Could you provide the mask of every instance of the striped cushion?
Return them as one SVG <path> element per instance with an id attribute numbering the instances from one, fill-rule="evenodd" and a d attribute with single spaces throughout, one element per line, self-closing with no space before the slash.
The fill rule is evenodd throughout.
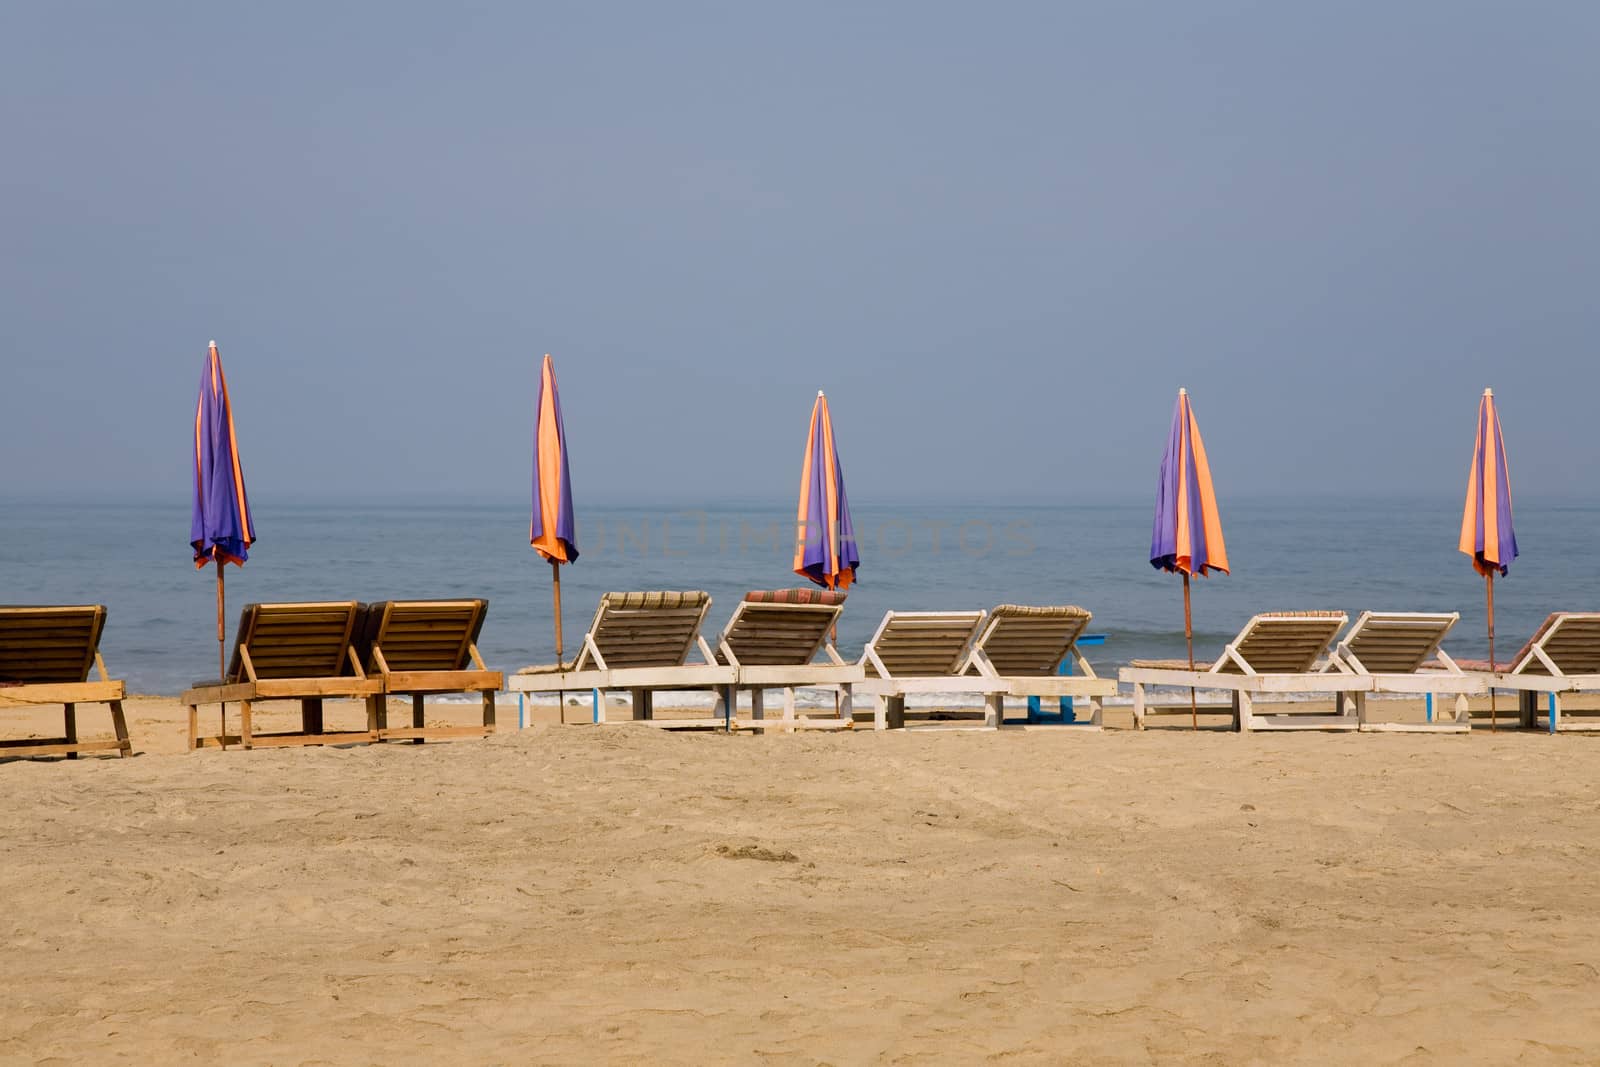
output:
<path id="1" fill-rule="evenodd" d="M 789 588 L 787 589 L 750 591 L 743 598 L 746 602 L 759 603 L 806 604 L 838 605 L 844 602 L 847 594 L 843 591 L 818 588 Z"/>
<path id="2" fill-rule="evenodd" d="M 1332 618 L 1343 617 L 1347 613 L 1337 610 L 1311 610 L 1307 611 L 1283 611 L 1262 613 L 1260 618 Z"/>
<path id="3" fill-rule="evenodd" d="M 991 612 L 991 616 L 1067 618 L 1089 618 L 1092 614 L 1087 610 L 1073 605 L 1055 606 L 1031 606 L 1002 604 L 995 607 Z"/>
<path id="4" fill-rule="evenodd" d="M 611 592 L 604 594 L 603 598 L 611 607 L 625 609 L 698 607 L 709 601 L 709 594 L 703 591 L 647 591 L 643 592 Z"/>

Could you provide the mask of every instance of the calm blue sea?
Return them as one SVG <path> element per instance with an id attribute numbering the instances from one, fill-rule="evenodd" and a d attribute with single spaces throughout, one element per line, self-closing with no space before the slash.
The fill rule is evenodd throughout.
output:
<path id="1" fill-rule="evenodd" d="M 977 609 L 999 603 L 1075 603 L 1090 609 L 1108 641 L 1091 656 L 1099 670 L 1141 657 L 1183 654 L 1181 581 L 1148 566 L 1150 504 L 1131 502 L 1060 506 L 958 506 L 933 502 L 857 507 L 855 517 L 863 564 L 840 629 L 840 650 L 853 658 L 887 609 Z M 229 627 L 247 601 L 478 595 L 492 604 L 480 646 L 491 666 L 505 669 L 554 660 L 549 570 L 527 546 L 528 507 L 521 501 L 342 502 L 253 498 L 260 537 L 247 566 L 228 570 Z M 1460 611 L 1463 619 L 1448 647 L 1460 656 L 1486 653 L 1483 582 L 1455 549 L 1461 502 L 1442 500 L 1225 501 L 1223 516 L 1234 574 L 1195 582 L 1196 658 L 1211 658 L 1250 615 L 1263 610 L 1320 608 Z M 180 495 L 175 501 L 88 503 L 0 497 L 0 603 L 105 602 L 110 612 L 102 649 L 110 669 L 138 692 L 172 693 L 216 670 L 214 571 L 193 569 L 187 542 L 190 504 Z M 566 645 L 576 647 L 602 590 L 707 588 L 714 596 L 710 638 L 746 589 L 791 586 L 793 504 L 728 502 L 587 508 L 579 501 L 580 562 L 563 569 Z M 1523 556 L 1496 588 L 1498 647 L 1513 651 L 1551 609 L 1600 609 L 1600 573 L 1595 566 L 1600 505 L 1518 499 L 1516 521 Z"/>

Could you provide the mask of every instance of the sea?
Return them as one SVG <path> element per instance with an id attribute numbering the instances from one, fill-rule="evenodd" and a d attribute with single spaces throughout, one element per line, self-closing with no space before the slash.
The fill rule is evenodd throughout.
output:
<path id="1" fill-rule="evenodd" d="M 1086 650 L 1096 670 L 1105 675 L 1133 658 L 1184 656 L 1182 580 L 1149 565 L 1150 500 L 1047 504 L 923 501 L 858 505 L 852 513 L 861 565 L 839 627 L 838 647 L 855 659 L 887 610 L 978 609 L 1001 603 L 1076 604 L 1094 612 L 1090 631 L 1106 639 Z M 478 596 L 491 602 L 479 649 L 491 667 L 506 670 L 555 660 L 550 567 L 530 549 L 528 504 L 519 499 L 378 499 L 280 498 L 265 493 L 251 498 L 259 536 L 244 567 L 227 569 L 229 641 L 240 607 L 258 601 Z M 1462 618 L 1444 647 L 1458 657 L 1483 658 L 1487 653 L 1485 583 L 1457 548 L 1461 507 L 1458 497 L 1226 500 L 1222 512 L 1232 573 L 1193 581 L 1192 610 L 1196 661 L 1209 661 L 1257 611 L 1324 609 L 1458 611 Z M 189 500 L 0 496 L 0 603 L 104 603 L 110 611 L 101 649 L 111 673 L 139 693 L 172 694 L 217 671 L 215 569 L 196 570 L 188 542 Z M 579 560 L 561 569 L 564 644 L 569 660 L 579 646 L 602 591 L 703 588 L 714 596 L 706 636 L 712 639 L 746 591 L 804 584 L 791 573 L 795 528 L 793 502 L 737 500 L 584 505 L 579 499 Z M 1509 654 L 1554 610 L 1600 610 L 1600 503 L 1519 498 L 1514 515 L 1521 556 L 1495 585 L 1497 653 Z"/>

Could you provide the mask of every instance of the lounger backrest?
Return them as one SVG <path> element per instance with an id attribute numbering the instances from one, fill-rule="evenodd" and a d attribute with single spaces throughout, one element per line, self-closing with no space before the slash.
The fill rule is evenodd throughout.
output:
<path id="1" fill-rule="evenodd" d="M 1442 640 L 1459 619 L 1459 613 L 1410 613 L 1369 611 L 1362 614 L 1338 646 L 1339 656 L 1352 667 L 1358 666 L 1367 673 L 1413 674 L 1436 653 Z"/>
<path id="2" fill-rule="evenodd" d="M 247 649 L 258 679 L 339 677 L 354 674 L 347 652 L 359 635 L 358 626 L 364 618 L 365 606 L 355 601 L 260 604 L 248 605 L 241 614 L 233 657 L 228 672 L 228 682 L 247 680 L 240 649 Z"/>
<path id="3" fill-rule="evenodd" d="M 478 638 L 487 611 L 487 601 L 482 599 L 389 601 L 372 604 L 366 609 L 364 631 L 357 651 L 369 670 L 379 670 L 373 650 L 380 649 L 390 672 L 467 670 L 470 665 L 470 650 Z"/>
<path id="4" fill-rule="evenodd" d="M 711 595 L 702 591 L 655 591 L 651 592 L 613 592 L 603 594 L 589 633 L 608 669 L 675 666 L 685 663 L 698 637 L 700 627 L 711 603 Z M 597 666 L 593 663 L 586 645 L 576 664 L 578 668 Z"/>
<path id="5" fill-rule="evenodd" d="M 1564 675 L 1600 674 L 1600 612 L 1563 612 L 1550 615 L 1513 662 L 1513 671 L 1520 674 L 1549 675 L 1551 671 L 1533 651 L 1535 647 L 1544 652 Z"/>
<path id="6" fill-rule="evenodd" d="M 725 660 L 724 646 L 731 650 L 735 661 L 744 666 L 798 666 L 811 663 L 822 648 L 842 611 L 845 594 L 827 591 L 799 589 L 751 592 L 741 601 L 715 646 L 719 660 Z"/>
<path id="7" fill-rule="evenodd" d="M 1026 606 L 1003 604 L 994 608 L 973 647 L 975 656 L 979 651 L 986 656 L 999 675 L 1007 677 L 1054 676 L 1093 616 L 1089 611 L 1075 606 Z"/>
<path id="8" fill-rule="evenodd" d="M 0 607 L 0 683 L 80 683 L 88 680 L 106 617 L 106 608 L 102 605 L 78 606 L 28 606 Z"/>
<path id="9" fill-rule="evenodd" d="M 948 612 L 891 612 L 886 614 L 875 635 L 868 643 L 863 662 L 871 676 L 878 675 L 874 655 L 892 677 L 943 677 L 955 675 L 964 662 L 968 649 L 985 617 L 984 611 Z"/>
<path id="10" fill-rule="evenodd" d="M 1311 611 L 1260 614 L 1251 619 L 1230 647 L 1237 656 L 1245 660 L 1256 673 L 1307 673 L 1327 650 L 1348 619 L 1346 613 L 1334 611 Z M 1226 651 L 1215 668 L 1222 673 L 1245 673 Z"/>

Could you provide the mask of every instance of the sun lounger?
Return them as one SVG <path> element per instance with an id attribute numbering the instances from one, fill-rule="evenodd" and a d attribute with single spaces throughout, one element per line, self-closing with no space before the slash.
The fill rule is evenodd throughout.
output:
<path id="1" fill-rule="evenodd" d="M 1133 710 L 1136 727 L 1143 730 L 1149 709 L 1146 688 L 1151 685 L 1229 691 L 1236 730 L 1312 729 L 1357 730 L 1360 722 L 1349 694 L 1372 690 L 1373 679 L 1349 673 L 1317 669 L 1348 617 L 1341 611 L 1265 613 L 1252 618 L 1211 666 L 1191 670 L 1183 660 L 1136 660 L 1118 672 L 1120 680 L 1133 686 Z M 1278 695 L 1307 694 L 1332 696 L 1336 713 L 1328 715 L 1312 702 L 1304 710 L 1276 711 L 1268 716 L 1253 712 L 1255 700 Z M 1189 713 L 1187 702 L 1167 704 L 1161 711 Z"/>
<path id="2" fill-rule="evenodd" d="M 731 706 L 726 709 L 734 726 L 791 730 L 798 728 L 853 728 L 852 695 L 854 685 L 866 677 L 862 665 L 847 662 L 838 654 L 831 637 L 847 596 L 844 592 L 818 589 L 789 589 L 747 592 L 716 642 L 717 661 L 739 668 L 736 690 L 751 692 L 751 718 L 740 722 Z M 795 708 L 796 688 L 826 688 L 836 692 L 836 714 L 825 717 L 798 716 Z M 783 718 L 766 719 L 763 693 L 768 689 L 783 690 Z M 814 662 L 820 653 L 827 662 Z"/>
<path id="3" fill-rule="evenodd" d="M 1454 714 L 1423 723 L 1374 722 L 1365 691 L 1352 694 L 1362 732 L 1470 732 L 1467 695 L 1486 691 L 1483 679 L 1466 674 L 1439 645 L 1459 619 L 1459 613 L 1364 612 L 1337 645 L 1330 659 L 1331 669 L 1372 679 L 1372 693 L 1432 694 L 1436 706 L 1443 708 L 1445 695 L 1454 695 Z"/>
<path id="4" fill-rule="evenodd" d="M 1084 730 L 1100 730 L 1103 698 L 1117 693 L 1117 680 L 1098 677 L 1075 644 L 1093 618 L 1091 612 L 1075 606 L 1025 606 L 1002 604 L 991 610 L 968 655 L 966 673 L 1003 681 L 1008 685 L 1004 695 L 1015 697 L 1070 697 L 1088 700 L 1090 715 L 1072 726 Z M 1073 675 L 1058 675 L 1062 662 L 1071 657 L 1077 670 Z"/>
<path id="5" fill-rule="evenodd" d="M 711 596 L 703 591 L 669 592 L 615 592 L 603 594 L 578 656 L 571 666 L 559 664 L 525 667 L 508 681 L 510 690 L 527 693 L 555 693 L 563 699 L 566 692 L 597 691 L 596 722 L 608 721 L 603 693 L 610 690 L 627 690 L 632 696 L 632 719 L 666 727 L 725 726 L 726 718 L 720 715 L 713 720 L 654 720 L 654 694 L 668 690 L 709 690 L 721 700 L 731 699 L 739 668 L 719 662 L 699 630 L 711 604 Z M 698 650 L 702 663 L 689 663 L 689 656 Z"/>
<path id="6" fill-rule="evenodd" d="M 383 680 L 367 676 L 356 649 L 366 608 L 355 601 L 251 604 L 242 613 L 226 678 L 197 683 L 181 696 L 189 711 L 189 749 L 238 743 L 247 749 L 255 747 L 377 741 L 377 718 L 382 702 Z M 253 704 L 274 700 L 300 700 L 303 728 L 299 731 L 257 735 L 252 728 Z M 367 706 L 367 730 L 325 732 L 322 701 L 329 698 L 365 699 Z M 198 732 L 198 706 L 202 704 L 239 702 L 242 732 L 234 737 L 224 727 L 218 736 L 201 737 Z"/>
<path id="7" fill-rule="evenodd" d="M 1600 612 L 1559 612 L 1550 614 L 1523 647 L 1509 659 L 1493 664 L 1483 661 L 1459 660 L 1460 668 L 1481 677 L 1488 687 L 1516 690 L 1519 700 L 1518 721 L 1525 728 L 1540 728 L 1552 733 L 1560 731 L 1600 732 L 1600 720 L 1593 712 L 1577 713 L 1562 707 L 1562 694 L 1600 691 Z M 1539 694 L 1546 694 L 1544 715 L 1540 715 Z"/>
<path id="8" fill-rule="evenodd" d="M 410 696 L 412 704 L 411 725 L 397 728 L 388 725 L 386 702 L 379 704 L 376 729 L 380 740 L 416 740 L 487 736 L 495 730 L 495 695 L 503 684 L 502 672 L 487 669 L 475 645 L 486 615 L 488 601 L 481 599 L 386 601 L 368 606 L 359 650 L 368 675 L 381 680 L 385 697 Z M 425 725 L 424 696 L 449 693 L 480 693 L 482 708 L 482 726 Z"/>
<path id="9" fill-rule="evenodd" d="M 117 751 L 122 758 L 131 755 L 131 745 L 121 702 L 126 692 L 123 681 L 110 679 L 98 649 L 107 613 L 104 605 L 77 606 L 0 606 L 0 699 L 28 704 L 59 704 L 63 706 L 64 732 L 61 738 L 35 738 L 0 741 L 0 758 L 28 756 L 64 755 L 73 760 L 82 752 Z M 76 704 L 103 703 L 109 706 L 116 740 L 83 741 L 78 738 Z M 91 681 L 91 670 L 99 676 Z"/>
<path id="10" fill-rule="evenodd" d="M 873 698 L 875 730 L 906 727 L 906 696 L 913 694 L 953 694 L 981 696 L 985 703 L 984 728 L 998 728 L 1002 717 L 1004 696 L 1011 688 L 1004 678 L 969 672 L 969 651 L 987 615 L 982 610 L 950 612 L 887 612 L 865 649 L 860 662 L 866 673 L 859 689 Z"/>

